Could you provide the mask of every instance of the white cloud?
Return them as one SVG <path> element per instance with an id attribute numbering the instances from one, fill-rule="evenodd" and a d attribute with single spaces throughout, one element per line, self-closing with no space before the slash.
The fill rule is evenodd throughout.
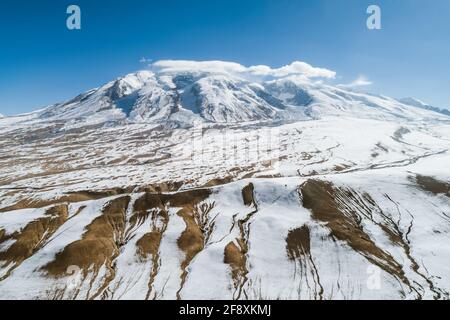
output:
<path id="1" fill-rule="evenodd" d="M 304 62 L 296 61 L 288 65 L 278 68 L 274 68 L 264 65 L 260 65 L 247 67 L 237 63 L 221 61 L 198 61 L 176 60 L 162 60 L 151 64 L 151 67 L 160 72 L 177 72 L 190 71 L 213 72 L 217 72 L 230 74 L 243 77 L 254 77 L 277 78 L 282 78 L 290 76 L 301 76 L 307 78 L 335 78 L 336 74 L 335 72 L 327 69 L 314 67 Z"/>
<path id="2" fill-rule="evenodd" d="M 360 75 L 360 76 L 350 83 L 348 84 L 343 84 L 339 85 L 340 87 L 349 88 L 361 87 L 365 86 L 369 86 L 373 84 L 368 78 L 363 75 Z"/>

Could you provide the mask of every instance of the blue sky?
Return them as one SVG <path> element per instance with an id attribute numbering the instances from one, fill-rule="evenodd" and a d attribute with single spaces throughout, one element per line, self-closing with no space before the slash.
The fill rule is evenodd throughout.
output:
<path id="1" fill-rule="evenodd" d="M 65 100 L 117 77 L 146 67 L 138 61 L 143 57 L 155 60 L 167 59 L 218 60 L 234 61 L 246 65 L 263 64 L 278 68 L 295 60 L 304 61 L 314 66 L 327 68 L 337 72 L 336 83 L 349 83 L 362 74 L 374 83 L 366 90 L 395 97 L 413 96 L 437 106 L 450 108 L 450 0 L 371 0 L 213 0 L 166 1 L 132 0 L 127 1 L 85 0 L 2 1 L 0 13 L 0 113 L 8 115 L 31 111 L 43 106 Z M 66 27 L 66 7 L 71 4 L 80 5 L 82 12 L 82 31 L 69 31 Z M 382 11 L 382 30 L 371 31 L 366 28 L 366 10 L 369 4 L 378 4 Z"/>

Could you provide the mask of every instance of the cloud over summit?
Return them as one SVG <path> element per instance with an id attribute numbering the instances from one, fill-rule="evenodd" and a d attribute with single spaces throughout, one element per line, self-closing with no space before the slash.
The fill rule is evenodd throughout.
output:
<path id="1" fill-rule="evenodd" d="M 345 88 L 353 88 L 369 86 L 373 84 L 366 76 L 362 75 L 359 76 L 354 80 L 350 83 L 346 84 L 343 84 L 339 85 L 340 87 Z"/>
<path id="2" fill-rule="evenodd" d="M 335 78 L 337 72 L 323 68 L 314 67 L 305 62 L 295 61 L 288 65 L 278 68 L 274 68 L 264 65 L 259 65 L 247 67 L 238 63 L 222 61 L 199 61 L 177 60 L 161 60 L 149 65 L 158 72 L 190 72 L 194 71 L 203 72 L 225 73 L 246 78 L 250 77 L 263 78 L 282 78 L 290 76 L 299 76 L 307 78 L 325 78 L 330 79 Z"/>

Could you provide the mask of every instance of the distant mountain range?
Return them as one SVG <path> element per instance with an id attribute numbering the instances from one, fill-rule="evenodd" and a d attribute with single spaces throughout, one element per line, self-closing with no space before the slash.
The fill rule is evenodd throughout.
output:
<path id="1" fill-rule="evenodd" d="M 427 110 L 428 110 L 450 116 L 450 110 L 442 108 L 435 107 L 425 103 L 417 99 L 410 97 L 406 98 L 399 99 L 400 102 L 409 105 Z"/>
<path id="2" fill-rule="evenodd" d="M 13 121 L 63 121 L 72 126 L 90 125 L 108 122 L 123 123 L 174 123 L 181 126 L 197 121 L 217 123 L 238 123 L 256 121 L 273 121 L 314 119 L 329 115 L 352 115 L 356 117 L 379 119 L 396 118 L 438 117 L 440 115 L 450 116 L 450 111 L 433 107 L 411 98 L 397 100 L 388 97 L 356 92 L 340 87 L 335 87 L 297 76 L 289 76 L 279 79 L 253 81 L 230 73 L 196 69 L 179 71 L 170 69 L 169 71 L 142 71 L 130 74 L 82 94 L 68 101 L 53 105 L 33 113 L 16 117 Z"/>

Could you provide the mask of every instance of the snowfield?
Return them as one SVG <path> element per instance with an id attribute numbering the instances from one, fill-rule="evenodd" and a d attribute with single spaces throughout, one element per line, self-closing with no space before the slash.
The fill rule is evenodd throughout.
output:
<path id="1" fill-rule="evenodd" d="M 283 69 L 274 69 L 269 72 L 283 77 L 257 78 L 265 70 L 256 68 L 242 71 L 234 65 L 226 65 L 234 71 L 217 72 L 215 64 L 161 62 L 156 69 L 131 74 L 65 102 L 28 114 L 0 118 L 0 299 L 449 299 L 450 285 L 450 197 L 450 117 L 444 111 L 410 99 L 398 100 L 327 85 L 306 77 L 292 76 Z M 324 70 L 311 70 L 321 75 L 332 76 Z"/>

